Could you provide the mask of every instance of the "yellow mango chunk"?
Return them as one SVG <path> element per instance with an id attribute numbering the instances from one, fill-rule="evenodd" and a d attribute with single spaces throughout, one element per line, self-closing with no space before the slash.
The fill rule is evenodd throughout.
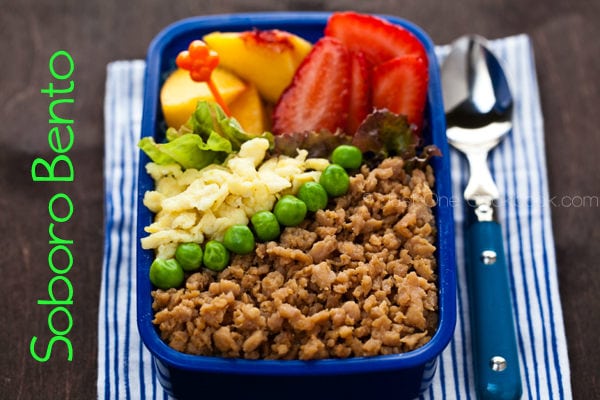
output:
<path id="1" fill-rule="evenodd" d="M 203 82 L 196 82 L 191 79 L 188 71 L 181 69 L 177 69 L 168 77 L 162 86 L 160 96 L 163 113 L 167 125 L 177 129 L 187 121 L 196 108 L 197 103 L 202 100 L 209 101 L 214 101 L 214 98 L 207 84 Z M 247 84 L 232 73 L 221 68 L 217 68 L 213 71 L 211 76 L 221 95 L 226 104 L 230 104 L 236 97 L 246 90 Z"/>
<path id="2" fill-rule="evenodd" d="M 229 108 L 233 117 L 237 120 L 245 131 L 252 134 L 261 134 L 267 130 L 267 114 L 263 102 L 255 85 L 250 83 L 245 90 L 239 95 L 229 104 Z"/>
<path id="3" fill-rule="evenodd" d="M 209 47 L 217 52 L 220 58 L 220 66 L 233 72 L 241 78 L 256 85 L 259 92 L 264 99 L 271 103 L 276 103 L 281 94 L 290 83 L 297 68 L 301 62 L 310 51 L 312 47 L 311 43 L 293 34 L 278 30 L 255 30 L 242 32 L 214 32 L 204 36 L 203 39 Z"/>

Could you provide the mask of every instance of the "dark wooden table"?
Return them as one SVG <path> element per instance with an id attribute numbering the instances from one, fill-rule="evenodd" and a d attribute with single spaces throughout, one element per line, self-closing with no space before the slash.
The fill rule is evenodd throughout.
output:
<path id="1" fill-rule="evenodd" d="M 103 106 L 106 63 L 118 59 L 143 58 L 150 40 L 169 23 L 193 15 L 266 10 L 337 10 L 353 8 L 359 11 L 392 14 L 406 18 L 423 27 L 437 44 L 447 43 L 463 33 L 474 32 L 493 38 L 527 32 L 533 39 L 545 126 L 547 155 L 551 197 L 581 199 L 569 207 L 557 205 L 551 208 L 560 286 L 567 336 L 574 398 L 581 399 L 600 399 L 600 353 L 599 349 L 600 315 L 600 245 L 600 175 L 598 171 L 600 147 L 600 40 L 600 2 L 596 0 L 521 0 L 455 1 L 417 0 L 394 1 L 234 0 L 123 1 L 107 0 L 0 0 L 0 57 L 3 72 L 0 76 L 0 213 L 2 286 L 0 291 L 1 317 L 0 399 L 87 399 L 95 397 L 98 305 L 103 251 Z M 36 156 L 51 160 L 55 155 L 48 145 L 48 96 L 39 92 L 54 80 L 48 69 L 49 56 L 61 49 L 68 51 L 75 61 L 73 104 L 63 105 L 73 120 L 74 146 L 67 152 L 76 173 L 74 182 L 32 182 L 30 167 Z M 39 299 L 48 299 L 48 283 L 56 274 L 50 270 L 48 259 L 53 233 L 57 238 L 72 240 L 73 267 L 66 275 L 73 287 L 72 324 L 68 337 L 72 341 L 74 361 L 65 361 L 67 352 L 64 343 L 56 343 L 54 351 L 61 355 L 45 363 L 33 361 L 28 351 L 31 336 L 49 339 L 48 306 L 37 304 Z M 63 201 L 56 201 L 55 217 L 69 219 L 48 232 L 52 220 L 47 207 L 52 195 L 65 192 L 73 202 L 73 215 L 69 217 Z M 56 330 L 67 329 L 69 322 L 64 313 L 55 317 Z M 68 296 L 64 281 L 55 283 L 56 298 Z M 57 265 L 69 265 L 66 251 L 55 253 Z"/>

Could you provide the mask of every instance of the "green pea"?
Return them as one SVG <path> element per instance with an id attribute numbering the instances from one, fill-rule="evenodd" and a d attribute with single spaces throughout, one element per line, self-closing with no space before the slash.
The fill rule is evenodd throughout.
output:
<path id="1" fill-rule="evenodd" d="M 303 184 L 298 190 L 297 197 L 305 203 L 307 207 L 308 211 L 315 212 L 326 207 L 328 202 L 328 195 L 324 187 L 320 183 L 311 181 Z"/>
<path id="2" fill-rule="evenodd" d="M 247 225 L 234 225 L 227 229 L 224 235 L 223 243 L 227 249 L 237 254 L 247 254 L 253 251 L 255 246 L 255 241 L 253 233 Z"/>
<path id="3" fill-rule="evenodd" d="M 251 221 L 256 235 L 259 240 L 263 242 L 274 240 L 279 237 L 280 233 L 280 226 L 278 221 L 275 215 L 270 211 L 266 210 L 258 212 L 251 217 Z"/>
<path id="4" fill-rule="evenodd" d="M 180 264 L 184 271 L 193 271 L 198 269 L 201 267 L 203 256 L 203 252 L 201 246 L 197 243 L 189 242 L 191 243 L 180 243 L 177 248 L 175 254 L 175 258 Z"/>
<path id="5" fill-rule="evenodd" d="M 281 225 L 288 226 L 298 226 L 304 219 L 307 212 L 307 206 L 302 200 L 292 195 L 285 195 L 280 199 L 278 200 L 274 208 L 274 214 Z"/>
<path id="6" fill-rule="evenodd" d="M 346 194 L 349 188 L 349 177 L 347 173 L 343 167 L 337 164 L 330 164 L 322 173 L 319 182 L 325 189 L 329 195 L 333 197 L 340 196 Z"/>
<path id="7" fill-rule="evenodd" d="M 230 256 L 229 252 L 225 246 L 220 242 L 215 240 L 211 240 L 206 243 L 204 250 L 204 256 L 203 258 L 204 266 L 209 269 L 215 271 L 220 271 L 224 269 L 229 264 Z"/>
<path id="8" fill-rule="evenodd" d="M 166 290 L 170 288 L 176 288 L 182 285 L 184 278 L 184 272 L 180 264 L 174 259 L 166 259 L 156 258 L 151 265 L 149 273 L 149 277 L 152 284 L 158 288 Z"/>
<path id="9" fill-rule="evenodd" d="M 359 168 L 362 163 L 362 153 L 358 147 L 351 145 L 340 145 L 334 149 L 331 155 L 331 159 L 332 163 L 337 164 L 341 166 L 346 169 L 355 169 Z"/>

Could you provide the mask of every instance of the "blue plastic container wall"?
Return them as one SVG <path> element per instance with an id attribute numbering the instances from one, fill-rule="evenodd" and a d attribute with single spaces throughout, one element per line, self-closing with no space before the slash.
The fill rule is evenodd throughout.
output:
<path id="1" fill-rule="evenodd" d="M 353 399 L 380 396 L 392 399 L 413 399 L 430 385 L 435 373 L 438 357 L 452 338 L 456 317 L 456 272 L 453 216 L 450 201 L 436 205 L 438 276 L 439 326 L 431 340 L 421 348 L 403 354 L 308 361 L 292 360 L 250 360 L 188 355 L 176 351 L 163 342 L 152 322 L 153 317 L 151 292 L 152 288 L 148 275 L 154 253 L 140 248 L 139 239 L 145 236 L 144 227 L 152 223 L 153 215 L 142 203 L 144 193 L 155 185 L 143 167 L 150 161 L 142 152 L 140 162 L 138 193 L 137 306 L 137 321 L 142 340 L 153 356 L 161 385 L 174 397 L 181 399 L 273 399 Z M 175 67 L 175 59 L 178 53 L 187 48 L 189 42 L 213 31 L 241 31 L 253 29 L 283 29 L 315 42 L 321 36 L 330 14 L 318 12 L 271 12 L 193 17 L 166 27 L 152 42 L 148 51 L 142 126 L 142 136 L 152 136 L 158 141 L 164 140 L 165 126 L 159 102 L 160 88 L 166 77 Z M 430 73 L 424 135 L 427 142 L 438 146 L 444 155 L 431 160 L 436 177 L 435 193 L 438 199 L 451 199 L 449 152 L 445 134 L 445 123 L 438 66 L 431 41 L 421 29 L 406 21 L 392 16 L 381 16 L 395 24 L 400 25 L 413 32 L 424 45 L 429 57 Z"/>

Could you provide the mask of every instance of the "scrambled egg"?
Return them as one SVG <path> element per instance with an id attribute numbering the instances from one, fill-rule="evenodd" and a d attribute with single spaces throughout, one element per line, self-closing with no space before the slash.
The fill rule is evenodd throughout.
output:
<path id="1" fill-rule="evenodd" d="M 146 169 L 155 182 L 155 190 L 146 192 L 144 198 L 144 204 L 148 209 L 156 214 L 154 222 L 144 229 L 150 234 L 141 240 L 142 247 L 146 249 L 155 249 L 158 257 L 168 258 L 173 256 L 178 243 L 191 242 L 201 243 L 213 239 L 221 240 L 228 227 L 238 224 L 247 224 L 252 215 L 259 211 L 272 209 L 277 199 L 286 194 L 295 194 L 302 184 L 309 181 L 318 181 L 321 173 L 330 164 L 326 159 L 316 158 L 308 158 L 307 150 L 299 150 L 297 157 L 279 156 L 265 159 L 269 145 L 267 139 L 257 138 L 245 142 L 238 153 L 231 156 L 221 165 L 213 164 L 201 170 L 192 169 L 182 170 L 179 165 L 160 165 L 148 162 Z"/>

